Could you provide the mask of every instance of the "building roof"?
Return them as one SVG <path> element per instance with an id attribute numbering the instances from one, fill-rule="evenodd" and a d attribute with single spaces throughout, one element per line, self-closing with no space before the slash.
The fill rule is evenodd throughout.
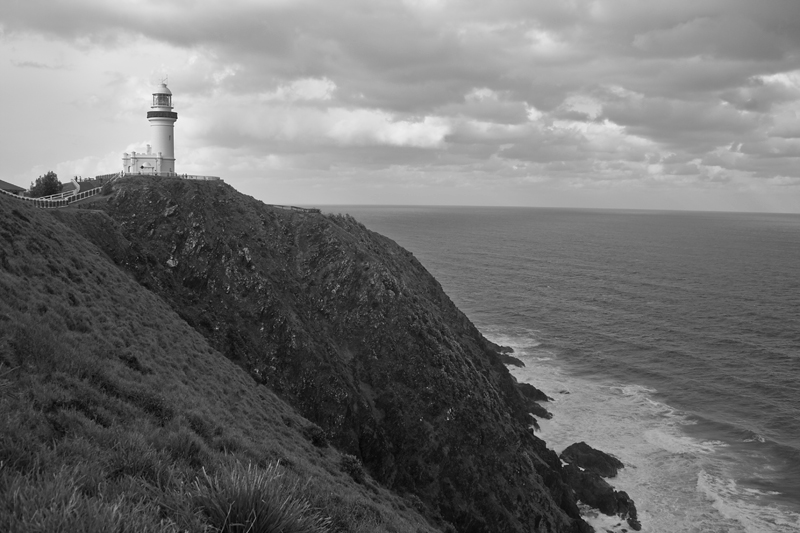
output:
<path id="1" fill-rule="evenodd" d="M 26 190 L 25 188 L 0 180 L 0 190 L 3 190 L 17 194 L 16 193 L 22 192 Z"/>
<path id="2" fill-rule="evenodd" d="M 159 87 L 154 91 L 153 92 L 154 96 L 156 94 L 161 94 L 172 95 L 172 91 L 168 89 L 165 83 L 161 83 Z"/>

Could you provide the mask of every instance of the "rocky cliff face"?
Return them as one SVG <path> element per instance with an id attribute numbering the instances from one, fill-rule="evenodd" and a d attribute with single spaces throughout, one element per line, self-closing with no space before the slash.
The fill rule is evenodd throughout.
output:
<path id="1" fill-rule="evenodd" d="M 415 494 L 431 516 L 462 531 L 546 532 L 591 531 L 578 515 L 573 492 L 563 481 L 560 460 L 529 430 L 531 399 L 521 394 L 497 352 L 443 292 L 439 284 L 409 252 L 348 217 L 300 213 L 267 206 L 221 183 L 131 177 L 117 182 L 113 195 L 89 209 L 58 215 L 103 248 L 115 262 L 132 272 L 139 282 L 168 301 L 179 314 L 217 348 L 319 425 L 334 445 L 360 458 L 373 477 L 398 492 Z"/>

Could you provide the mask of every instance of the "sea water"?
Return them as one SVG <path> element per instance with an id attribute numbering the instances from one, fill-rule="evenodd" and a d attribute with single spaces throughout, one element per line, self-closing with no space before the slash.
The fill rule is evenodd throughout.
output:
<path id="1" fill-rule="evenodd" d="M 800 216 L 788 215 L 504 208 L 383 207 L 330 207 L 325 211 L 347 213 L 410 250 L 441 283 L 447 293 L 489 339 L 513 348 L 526 367 L 510 369 L 518 380 L 532 383 L 554 399 L 545 405 L 555 416 L 541 422 L 540 436 L 557 452 L 574 442 L 583 441 L 620 458 L 627 465 L 611 483 L 635 499 L 644 532 L 733 532 L 764 533 L 800 531 L 800 350 Z M 620 530 L 619 520 L 587 511 L 587 519 L 599 529 Z"/>

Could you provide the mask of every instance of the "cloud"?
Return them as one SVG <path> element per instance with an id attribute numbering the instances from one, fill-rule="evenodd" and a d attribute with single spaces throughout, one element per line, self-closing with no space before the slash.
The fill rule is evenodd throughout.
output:
<path id="1" fill-rule="evenodd" d="M 673 149 L 680 148 L 690 151 L 706 151 L 737 137 L 744 135 L 758 127 L 760 118 L 756 115 L 727 106 L 724 102 L 707 100 L 693 101 L 636 95 L 622 97 L 608 102 L 603 107 L 603 118 L 625 127 L 631 133 L 653 140 Z"/>
<path id="2" fill-rule="evenodd" d="M 291 81 L 291 83 L 282 85 L 274 90 L 259 95 L 260 99 L 267 102 L 274 101 L 292 102 L 301 101 L 311 101 L 318 100 L 327 101 L 332 99 L 332 95 L 336 88 L 336 84 L 326 78 L 319 79 L 311 78 L 304 78 Z"/>
<path id="3" fill-rule="evenodd" d="M 35 61 L 18 61 L 12 60 L 12 64 L 16 67 L 21 68 L 31 68 L 35 69 L 56 70 L 64 69 L 64 66 L 55 66 Z"/>
<path id="4" fill-rule="evenodd" d="M 789 50 L 783 44 L 782 39 L 777 39 L 755 20 L 741 15 L 725 15 L 715 17 L 707 16 L 691 19 L 664 29 L 655 29 L 635 36 L 633 43 L 636 48 L 654 54 L 665 57 L 684 57 L 707 56 L 718 58 L 732 58 L 738 60 L 768 61 L 782 58 Z"/>
<path id="5" fill-rule="evenodd" d="M 153 83 L 168 73 L 179 117 L 176 134 L 190 166 L 222 161 L 240 175 L 327 172 L 339 179 L 363 172 L 403 181 L 403 173 L 473 180 L 477 174 L 495 175 L 511 189 L 521 183 L 563 182 L 568 188 L 638 183 L 641 188 L 692 183 L 716 185 L 749 179 L 792 185 L 800 155 L 800 2 L 731 0 L 648 2 L 629 0 L 574 0 L 567 2 L 504 0 L 488 3 L 475 0 L 344 0 L 335 3 L 316 0 L 231 0 L 223 4 L 206 0 L 157 1 L 31 0 L 0 5 L 0 38 L 6 46 L 6 67 L 24 75 L 42 74 L 67 63 L 76 77 L 102 65 L 102 81 L 90 95 L 71 88 L 62 96 L 88 120 L 92 113 L 125 124 L 139 123 Z M 142 143 L 147 132 L 145 127 L 127 142 Z"/>
<path id="6" fill-rule="evenodd" d="M 487 88 L 474 88 L 463 97 L 463 101 L 450 103 L 437 108 L 437 112 L 446 116 L 465 117 L 497 124 L 520 124 L 528 121 L 529 109 L 525 102 L 513 99 L 508 93 L 502 94 Z"/>

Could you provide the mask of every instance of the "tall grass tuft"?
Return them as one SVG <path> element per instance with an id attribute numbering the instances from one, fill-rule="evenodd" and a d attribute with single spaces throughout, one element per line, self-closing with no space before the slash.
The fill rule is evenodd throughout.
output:
<path id="1" fill-rule="evenodd" d="M 303 487 L 296 481 L 290 481 L 279 464 L 271 464 L 264 468 L 259 468 L 251 464 L 245 467 L 239 463 L 234 463 L 229 471 L 211 477 L 206 474 L 195 482 L 194 505 L 200 508 L 210 524 L 223 533 L 324 533 L 329 531 L 329 519 L 321 515 L 302 494 Z"/>

